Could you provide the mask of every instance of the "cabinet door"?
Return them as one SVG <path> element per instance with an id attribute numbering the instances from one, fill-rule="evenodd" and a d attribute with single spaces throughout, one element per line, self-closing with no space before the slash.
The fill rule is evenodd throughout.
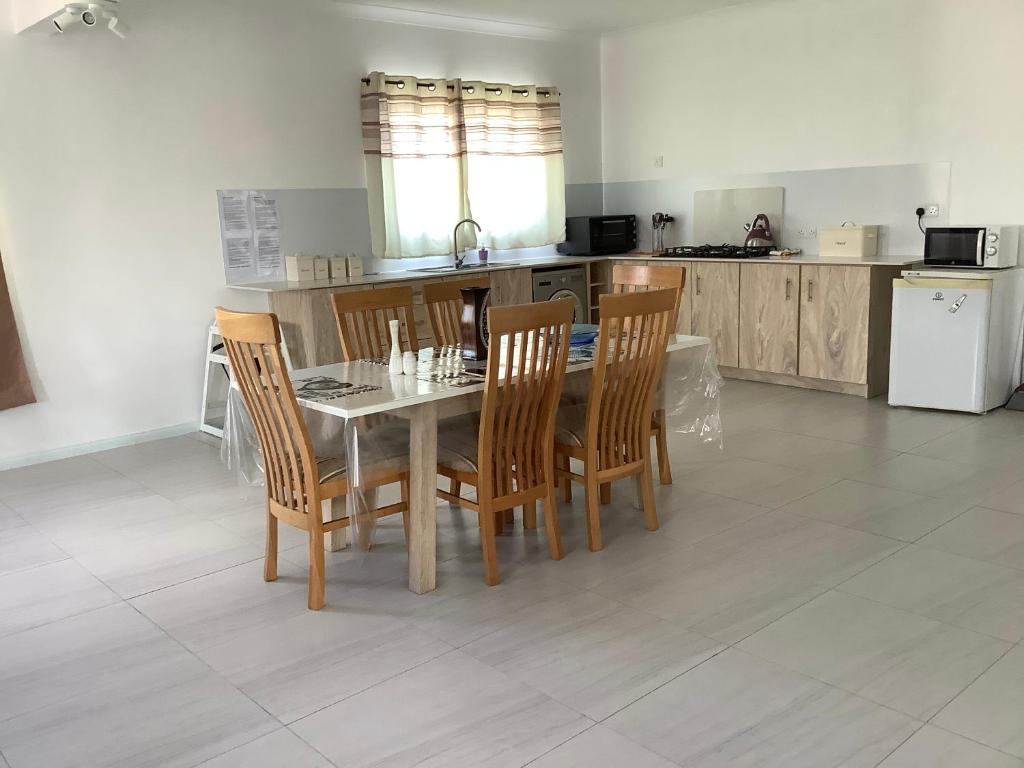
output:
<path id="1" fill-rule="evenodd" d="M 496 306 L 502 306 L 532 303 L 533 295 L 532 270 L 528 268 L 498 270 L 490 273 L 491 289 L 491 303 Z"/>
<path id="2" fill-rule="evenodd" d="M 723 263 L 701 262 L 695 263 L 692 271 L 693 289 L 691 309 L 691 328 L 694 335 L 709 337 L 719 365 L 738 367 L 739 327 L 739 263 Z"/>
<path id="3" fill-rule="evenodd" d="M 868 326 L 871 269 L 866 266 L 802 266 L 801 275 L 800 339 L 799 375 L 834 381 L 862 384 L 867 382 Z"/>
<path id="4" fill-rule="evenodd" d="M 800 268 L 796 265 L 743 264 L 740 268 L 741 294 L 739 329 L 739 368 L 796 375 L 798 371 L 799 297 Z"/>

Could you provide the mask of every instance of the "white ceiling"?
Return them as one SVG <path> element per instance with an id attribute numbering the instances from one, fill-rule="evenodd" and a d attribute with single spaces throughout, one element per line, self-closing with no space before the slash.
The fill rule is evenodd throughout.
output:
<path id="1" fill-rule="evenodd" d="M 430 24 L 430 15 L 436 15 L 437 26 L 446 27 L 458 19 L 507 24 L 551 30 L 603 32 L 649 24 L 664 20 L 685 17 L 724 7 L 752 2 L 756 0 L 357 0 L 357 2 L 340 2 L 348 6 L 380 9 L 382 18 L 390 12 L 415 14 L 421 24 Z"/>

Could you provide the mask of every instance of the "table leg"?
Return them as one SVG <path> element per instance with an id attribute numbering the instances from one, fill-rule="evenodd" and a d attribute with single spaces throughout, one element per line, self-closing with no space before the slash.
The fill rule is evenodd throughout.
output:
<path id="1" fill-rule="evenodd" d="M 409 559 L 409 589 L 419 595 L 436 589 L 436 513 L 437 497 L 436 493 L 437 439 L 437 407 L 435 403 L 426 403 L 412 409 L 410 429 L 410 524 Z"/>
<path id="2" fill-rule="evenodd" d="M 346 503 L 346 497 L 342 496 L 324 502 L 324 518 L 325 522 L 343 518 L 347 514 Z M 346 549 L 348 528 L 342 528 L 324 533 L 325 541 L 325 551 L 334 552 Z"/>

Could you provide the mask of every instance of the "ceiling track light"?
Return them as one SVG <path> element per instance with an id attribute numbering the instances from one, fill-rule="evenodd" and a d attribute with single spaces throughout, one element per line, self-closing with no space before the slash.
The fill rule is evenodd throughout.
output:
<path id="1" fill-rule="evenodd" d="M 93 28 L 97 26 L 100 19 L 105 19 L 107 29 L 120 38 L 124 39 L 130 30 L 127 24 L 121 21 L 118 14 L 119 0 L 98 0 L 94 2 L 76 2 L 68 3 L 64 8 L 51 22 L 57 33 L 63 34 L 75 26 L 80 24 L 87 28 Z"/>

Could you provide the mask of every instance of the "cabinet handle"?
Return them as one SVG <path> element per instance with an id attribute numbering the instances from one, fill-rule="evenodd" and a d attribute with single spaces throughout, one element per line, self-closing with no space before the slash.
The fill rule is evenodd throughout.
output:
<path id="1" fill-rule="evenodd" d="M 813 284 L 814 286 L 813 280 L 808 280 L 808 288 L 807 292 L 808 298 L 808 302 L 813 302 Z"/>
<path id="2" fill-rule="evenodd" d="M 785 287 L 785 300 L 788 301 L 791 299 L 791 293 L 792 279 L 787 277 Z"/>
<path id="3" fill-rule="evenodd" d="M 701 295 L 701 279 L 699 275 L 696 278 L 696 295 Z"/>

